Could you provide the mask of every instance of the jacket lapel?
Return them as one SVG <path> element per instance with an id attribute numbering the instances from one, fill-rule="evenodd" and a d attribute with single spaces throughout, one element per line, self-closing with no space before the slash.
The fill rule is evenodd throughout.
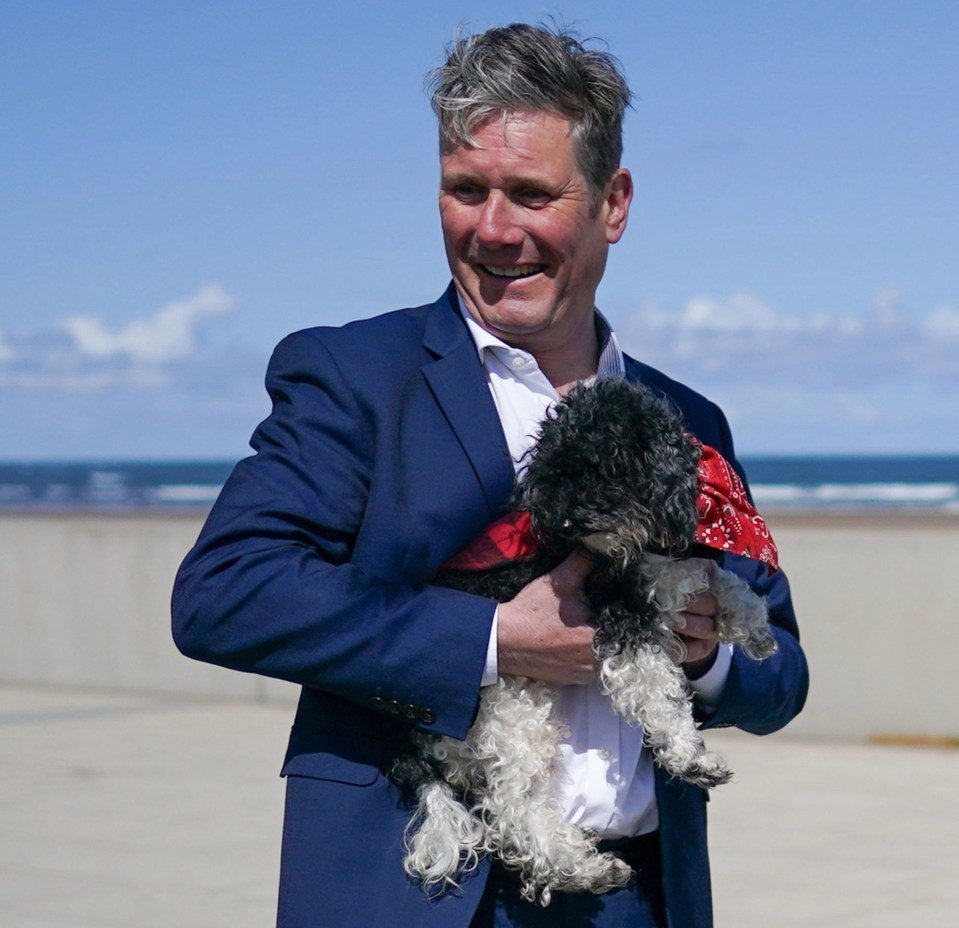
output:
<path id="1" fill-rule="evenodd" d="M 501 514 L 511 494 L 514 481 L 514 470 L 499 419 L 475 345 L 459 312 L 454 288 L 451 284 L 445 295 L 432 307 L 426 320 L 423 345 L 435 358 L 422 367 L 423 374 L 434 397 L 469 460 L 493 515 Z"/>

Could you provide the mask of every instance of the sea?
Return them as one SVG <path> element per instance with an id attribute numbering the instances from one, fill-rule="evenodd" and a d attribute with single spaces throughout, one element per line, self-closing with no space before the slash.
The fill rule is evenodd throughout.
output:
<path id="1" fill-rule="evenodd" d="M 959 455 L 902 456 L 791 456 L 742 458 L 759 511 L 931 510 L 959 514 Z M 174 512 L 202 514 L 208 511 L 232 468 L 233 461 L 180 461 L 0 462 L 0 512 L 57 512 L 78 511 L 128 513 Z"/>

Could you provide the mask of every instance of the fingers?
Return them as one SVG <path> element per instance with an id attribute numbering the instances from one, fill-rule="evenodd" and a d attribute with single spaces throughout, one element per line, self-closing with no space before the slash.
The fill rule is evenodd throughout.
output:
<path id="1" fill-rule="evenodd" d="M 593 566 L 590 557 L 580 554 L 573 554 L 547 574 L 533 580 L 509 602 L 499 605 L 498 640 L 499 672 L 524 675 L 554 683 L 584 683 L 593 678 L 599 668 L 591 647 L 594 633 L 590 623 L 592 614 L 584 596 L 584 582 Z"/>
<path id="2" fill-rule="evenodd" d="M 711 593 L 705 592 L 695 597 L 687 606 L 683 613 L 685 624 L 678 634 L 686 649 L 684 664 L 688 667 L 711 657 L 718 646 L 718 636 L 715 619 L 718 609 L 715 597 Z"/>
<path id="3" fill-rule="evenodd" d="M 684 613 L 688 615 L 715 616 L 718 610 L 717 600 L 713 594 L 707 591 L 700 593 L 691 600 L 684 610 Z"/>
<path id="4" fill-rule="evenodd" d="M 715 619 L 711 616 L 684 612 L 685 624 L 679 631 L 682 636 L 688 638 L 701 639 L 716 638 L 716 628 Z"/>
<path id="5" fill-rule="evenodd" d="M 584 590 L 585 581 L 593 569 L 594 562 L 591 556 L 581 549 L 577 549 L 551 571 L 550 576 L 557 589 L 582 597 Z"/>
<path id="6" fill-rule="evenodd" d="M 686 653 L 685 658 L 682 662 L 684 666 L 688 667 L 713 656 L 718 648 L 718 642 L 701 639 L 688 638 L 684 636 L 680 636 L 686 649 Z"/>

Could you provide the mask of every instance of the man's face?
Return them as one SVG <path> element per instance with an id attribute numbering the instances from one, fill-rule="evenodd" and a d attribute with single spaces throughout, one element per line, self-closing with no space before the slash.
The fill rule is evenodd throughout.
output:
<path id="1" fill-rule="evenodd" d="M 512 112 L 505 121 L 496 115 L 473 131 L 478 146 L 444 144 L 441 149 L 440 213 L 447 256 L 457 288 L 473 318 L 483 327 L 506 342 L 534 352 L 562 347 L 564 339 L 580 337 L 585 325 L 591 324 L 596 290 L 604 270 L 608 248 L 625 230 L 632 185 L 627 171 L 618 170 L 596 202 L 577 162 L 567 119 L 548 113 Z"/>

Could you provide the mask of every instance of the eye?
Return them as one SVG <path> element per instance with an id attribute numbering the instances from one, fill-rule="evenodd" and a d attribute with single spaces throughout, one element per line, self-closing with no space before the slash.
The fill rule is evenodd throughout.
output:
<path id="1" fill-rule="evenodd" d="M 448 192 L 459 201 L 469 203 L 478 202 L 484 199 L 486 195 L 486 191 L 478 185 L 467 183 L 457 183 L 448 188 Z"/>
<path id="2" fill-rule="evenodd" d="M 537 188 L 522 188 L 516 195 L 517 200 L 527 206 L 532 207 L 544 206 L 552 200 L 552 196 L 547 192 Z"/>

